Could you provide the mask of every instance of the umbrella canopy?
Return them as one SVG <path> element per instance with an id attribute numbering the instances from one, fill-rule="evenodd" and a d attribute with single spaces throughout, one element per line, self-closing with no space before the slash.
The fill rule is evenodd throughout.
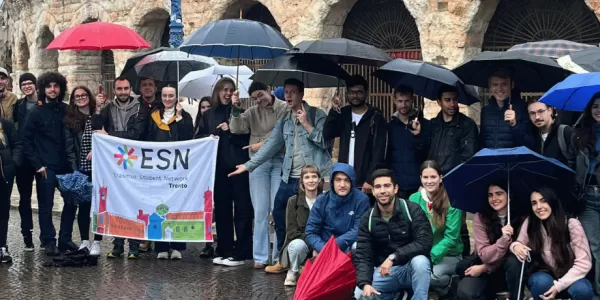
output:
<path id="1" fill-rule="evenodd" d="M 189 73 L 179 82 L 180 96 L 194 98 L 198 98 L 211 95 L 215 85 L 220 78 L 227 77 L 232 79 L 235 81 L 236 78 L 237 66 L 229 66 L 215 65 L 206 69 L 198 71 L 193 71 Z M 239 69 L 238 85 L 239 95 L 240 98 L 249 98 L 248 89 L 252 81 L 249 77 L 254 74 L 251 69 L 246 66 L 240 66 Z"/>
<path id="2" fill-rule="evenodd" d="M 336 63 L 318 56 L 294 55 L 283 55 L 273 60 L 255 72 L 251 79 L 264 83 L 271 86 L 282 86 L 287 78 L 294 78 L 303 82 L 306 88 L 316 88 L 337 87 L 345 84 L 344 80 L 349 77 L 348 73 Z"/>
<path id="3" fill-rule="evenodd" d="M 583 74 L 574 74 L 568 77 L 563 81 L 557 84 L 548 91 L 543 96 L 539 101 L 548 105 L 553 106 L 561 110 L 583 112 L 594 94 L 600 93 L 600 73 L 585 73 Z"/>
<path id="4" fill-rule="evenodd" d="M 531 42 L 515 45 L 506 51 L 514 51 L 519 52 L 530 55 L 550 57 L 551 58 L 556 58 L 589 48 L 597 47 L 593 45 L 574 42 L 566 40 L 549 40 L 545 41 L 535 42 Z"/>
<path id="5" fill-rule="evenodd" d="M 565 69 L 575 73 L 600 72 L 600 48 L 596 47 L 591 47 L 586 49 L 566 55 L 557 59 L 558 64 L 562 66 Z"/>
<path id="6" fill-rule="evenodd" d="M 292 47 L 291 43 L 278 31 L 268 25 L 260 22 L 242 19 L 227 19 L 212 22 L 198 29 L 178 47 L 182 51 L 199 55 L 232 59 L 232 58 L 251 59 L 272 59 L 283 54 Z"/>
<path id="7" fill-rule="evenodd" d="M 333 39 L 313 40 L 303 41 L 295 46 L 286 53 L 290 54 L 319 55 L 340 64 L 348 64 L 371 65 L 380 66 L 391 60 L 389 55 L 377 47 L 359 42 L 343 38 L 335 38 Z"/>
<path id="8" fill-rule="evenodd" d="M 459 95 L 459 102 L 466 105 L 469 105 L 479 101 L 477 94 L 474 88 L 470 87 L 467 88 L 459 78 L 452 71 L 441 66 L 430 63 L 419 61 L 400 59 L 394 59 L 375 71 L 372 75 L 384 81 L 394 88 L 398 83 L 412 87 L 416 94 L 429 99 L 438 99 L 438 92 L 442 86 L 447 85 L 453 86 L 457 88 Z"/>
<path id="9" fill-rule="evenodd" d="M 452 206 L 461 210 L 474 213 L 482 211 L 488 203 L 487 198 L 489 184 L 501 182 L 507 183 L 509 191 L 510 205 L 525 209 L 529 203 L 529 196 L 533 189 L 543 186 L 559 186 L 566 191 L 570 187 L 569 183 L 574 181 L 574 172 L 562 163 L 534 152 L 525 147 L 503 149 L 482 149 L 466 162 L 458 166 L 444 176 L 443 182 Z M 567 193 L 562 195 L 561 200 L 568 201 Z"/>
<path id="10" fill-rule="evenodd" d="M 506 52 L 494 52 L 486 51 L 479 54 L 467 62 L 459 66 L 452 71 L 466 84 L 482 87 L 488 87 L 488 80 L 490 76 L 499 70 L 505 70 L 510 73 L 516 88 L 523 92 L 540 92 L 547 91 L 555 84 L 565 79 L 568 74 L 560 65 L 550 58 L 541 56 L 536 56 L 524 54 L 516 51 Z"/>
<path id="11" fill-rule="evenodd" d="M 139 77 L 155 79 L 156 80 L 166 82 L 179 82 L 181 78 L 190 72 L 204 69 L 217 64 L 217 63 L 213 58 L 197 55 L 193 55 L 180 51 L 163 51 L 142 58 L 135 66 L 135 69 Z"/>
<path id="12" fill-rule="evenodd" d="M 147 56 L 161 52 L 166 51 L 180 51 L 176 48 L 164 47 L 160 47 L 154 49 L 143 52 L 135 55 L 128 58 L 124 67 L 120 75 L 120 76 L 124 76 L 128 77 L 131 75 L 137 76 L 137 72 L 135 70 L 135 65 L 141 60 Z"/>
<path id="13" fill-rule="evenodd" d="M 62 175 L 56 175 L 59 189 L 64 195 L 69 195 L 65 199 L 71 200 L 74 202 L 71 204 L 78 204 L 88 202 L 90 202 L 92 197 L 92 184 L 89 180 L 88 176 L 76 170 L 75 172 Z"/>
<path id="14" fill-rule="evenodd" d="M 127 50 L 134 50 L 146 48 L 151 48 L 150 44 L 146 41 L 138 34 L 134 30 L 122 25 L 104 22 L 91 22 L 77 25 L 66 30 L 59 34 L 45 49 L 70 50 L 112 50 L 116 49 Z"/>

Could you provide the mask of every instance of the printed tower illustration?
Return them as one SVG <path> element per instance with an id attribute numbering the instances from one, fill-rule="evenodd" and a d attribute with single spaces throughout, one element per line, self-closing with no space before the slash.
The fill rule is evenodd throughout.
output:
<path id="1" fill-rule="evenodd" d="M 98 211 L 99 213 L 106 212 L 107 196 L 107 187 L 105 186 L 101 186 L 100 189 L 99 193 L 100 193 L 99 209 Z"/>
<path id="2" fill-rule="evenodd" d="M 212 191 L 208 189 L 204 193 L 204 202 L 205 222 L 205 226 L 204 224 L 205 232 L 205 239 L 208 240 L 213 240 L 212 231 L 212 224 L 213 202 L 213 195 Z"/>

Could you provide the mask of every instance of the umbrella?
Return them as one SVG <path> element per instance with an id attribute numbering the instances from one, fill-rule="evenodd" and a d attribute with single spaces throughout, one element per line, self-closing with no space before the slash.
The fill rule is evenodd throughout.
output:
<path id="1" fill-rule="evenodd" d="M 92 197 L 92 184 L 89 180 L 88 176 L 78 171 L 68 174 L 60 175 L 56 175 L 57 178 L 59 189 L 66 199 L 72 199 L 75 204 L 90 202 Z"/>
<path id="2" fill-rule="evenodd" d="M 600 73 L 586 73 L 582 74 L 575 74 L 571 75 L 561 82 L 557 84 L 544 94 L 542 98 L 539 101 L 548 105 L 553 106 L 561 110 L 583 112 L 585 108 L 593 96 L 600 91 Z"/>
<path id="3" fill-rule="evenodd" d="M 593 45 L 574 42 L 566 40 L 546 40 L 548 41 L 529 42 L 512 46 L 512 47 L 506 51 L 514 51 L 519 52 L 530 55 L 543 56 L 553 58 L 557 58 L 566 55 L 589 48 L 594 47 L 598 48 Z"/>
<path id="4" fill-rule="evenodd" d="M 211 95 L 215 85 L 218 80 L 224 77 L 235 79 L 237 66 L 229 66 L 215 65 L 206 69 L 198 71 L 193 71 L 189 73 L 179 82 L 180 92 L 180 96 L 194 98 L 202 98 L 200 97 Z M 249 98 L 248 89 L 251 83 L 250 76 L 254 74 L 247 66 L 241 66 L 239 69 L 239 84 L 238 89 L 240 92 L 239 98 Z"/>
<path id="5" fill-rule="evenodd" d="M 508 194 L 511 200 L 510 204 L 525 208 L 529 204 L 527 200 L 533 189 L 543 186 L 559 186 L 567 193 L 563 193 L 562 201 L 568 201 L 568 187 L 574 186 L 567 183 L 574 181 L 574 172 L 562 163 L 534 152 L 524 147 L 502 149 L 483 149 L 478 152 L 469 160 L 456 167 L 443 177 L 443 182 L 452 206 L 461 210 L 474 213 L 479 212 L 487 205 L 487 191 L 490 184 L 499 181 L 508 183 Z"/>
<path id="6" fill-rule="evenodd" d="M 590 48 L 566 55 L 557 59 L 558 64 L 562 66 L 565 69 L 575 73 L 600 72 L 600 48 L 596 47 L 590 47 Z"/>
<path id="7" fill-rule="evenodd" d="M 459 102 L 466 105 L 469 105 L 479 101 L 477 94 L 474 88 L 465 86 L 461 80 L 450 70 L 438 65 L 420 61 L 400 59 L 394 59 L 371 74 L 394 87 L 398 84 L 403 84 L 412 87 L 416 94 L 429 99 L 438 99 L 438 92 L 442 86 L 447 85 L 453 86 L 457 88 L 459 95 Z"/>
<path id="8" fill-rule="evenodd" d="M 128 58 L 124 67 L 120 75 L 121 76 L 127 76 L 125 77 L 133 76 L 137 76 L 137 72 L 135 70 L 135 65 L 140 61 L 147 56 L 161 52 L 166 51 L 179 51 L 178 49 L 166 47 L 160 47 L 154 49 L 137 54 Z"/>
<path id="9" fill-rule="evenodd" d="M 296 290 L 294 296 L 294 300 L 309 300 L 346 299 L 351 299 L 356 283 L 356 272 L 350 258 L 350 254 L 345 254 L 339 249 L 333 235 L 326 244 L 317 258 L 314 262 L 308 260 L 298 281 Z"/>
<path id="10" fill-rule="evenodd" d="M 134 50 L 146 48 L 151 48 L 150 44 L 146 41 L 138 34 L 134 30 L 122 25 L 103 22 L 92 22 L 74 26 L 60 33 L 46 48 L 48 50 L 52 49 L 63 50 L 112 50 L 116 49 L 127 50 Z"/>
<path id="11" fill-rule="evenodd" d="M 294 78 L 303 82 L 306 88 L 316 88 L 337 87 L 345 84 L 343 80 L 349 77 L 346 71 L 337 64 L 324 58 L 317 56 L 293 55 L 283 55 L 273 60 L 256 71 L 251 79 L 273 86 L 278 86 L 283 85 L 285 80 L 289 78 Z"/>
<path id="12" fill-rule="evenodd" d="M 359 42 L 343 38 L 333 38 L 335 39 L 312 40 L 304 41 L 298 44 L 288 51 L 287 54 L 293 54 L 316 55 L 322 56 L 339 64 L 348 64 L 373 65 L 380 66 L 391 60 L 389 55 L 377 47 Z"/>
<path id="13" fill-rule="evenodd" d="M 541 56 L 536 56 L 524 54 L 516 51 L 506 52 L 494 52 L 486 51 L 479 54 L 467 62 L 459 66 L 452 71 L 466 84 L 482 87 L 488 87 L 488 80 L 490 76 L 499 70 L 506 70 L 510 73 L 516 87 L 523 92 L 536 92 L 547 91 L 555 84 L 565 79 L 568 74 L 560 65 L 550 58 Z"/>
<path id="14" fill-rule="evenodd" d="M 142 58 L 135 66 L 135 69 L 139 77 L 149 78 L 166 82 L 179 82 L 180 79 L 188 73 L 192 71 L 201 70 L 217 64 L 217 63 L 213 58 L 197 55 L 193 55 L 180 51 L 163 51 Z"/>

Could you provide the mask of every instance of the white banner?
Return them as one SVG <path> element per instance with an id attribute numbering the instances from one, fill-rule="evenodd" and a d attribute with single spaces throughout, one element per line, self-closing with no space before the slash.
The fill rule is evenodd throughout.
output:
<path id="1" fill-rule="evenodd" d="M 92 167 L 93 194 L 92 205 L 92 231 L 97 234 L 143 240 L 185 242 L 198 242 L 213 241 L 212 233 L 213 193 L 218 139 L 213 138 L 176 142 L 145 142 L 122 139 L 102 134 L 93 134 Z"/>

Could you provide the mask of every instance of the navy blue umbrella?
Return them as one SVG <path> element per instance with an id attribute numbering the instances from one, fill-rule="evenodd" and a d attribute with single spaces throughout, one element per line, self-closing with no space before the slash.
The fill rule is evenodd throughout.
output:
<path id="1" fill-rule="evenodd" d="M 67 200 L 71 200 L 73 202 L 70 204 L 79 204 L 91 201 L 92 195 L 92 184 L 89 180 L 88 176 L 76 170 L 75 172 L 62 175 L 57 175 L 58 186 L 61 193 Z"/>
<path id="2" fill-rule="evenodd" d="M 561 110 L 583 112 L 591 99 L 595 94 L 600 92 L 600 73 L 585 73 L 581 74 L 575 74 L 571 75 L 561 82 L 552 87 L 539 101 L 548 105 L 553 106 Z"/>
<path id="3" fill-rule="evenodd" d="M 561 194 L 561 190 L 570 192 L 574 178 L 574 172 L 559 161 L 538 154 L 525 147 L 503 149 L 482 149 L 469 160 L 455 168 L 443 177 L 443 181 L 452 206 L 461 210 L 474 213 L 479 212 L 488 205 L 487 192 L 490 184 L 500 182 L 506 182 L 508 186 L 508 193 L 511 200 L 510 204 L 524 209 L 529 203 L 529 196 L 534 189 L 544 186 L 551 187 L 559 187 L 555 190 L 562 201 L 568 201 L 566 192 Z"/>

